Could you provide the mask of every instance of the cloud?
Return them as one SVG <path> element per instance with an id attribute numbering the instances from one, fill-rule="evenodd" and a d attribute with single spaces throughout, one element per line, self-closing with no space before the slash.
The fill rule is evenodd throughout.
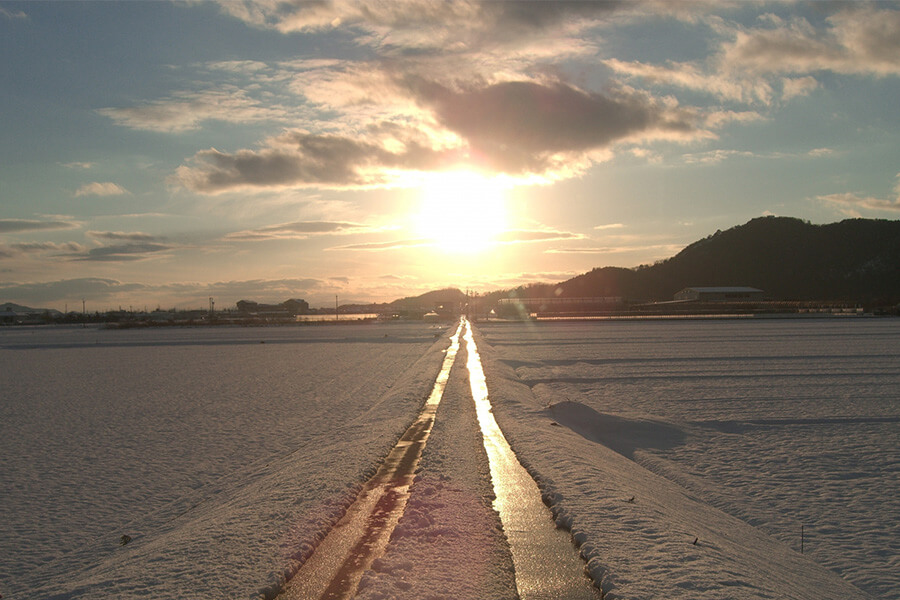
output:
<path id="1" fill-rule="evenodd" d="M 45 221 L 21 219 L 0 219 L 0 234 L 7 233 L 16 233 L 30 231 L 63 230 L 77 228 L 79 225 L 74 222 L 59 220 Z"/>
<path id="2" fill-rule="evenodd" d="M 333 234 L 342 235 L 370 231 L 375 229 L 361 224 L 346 222 L 310 221 L 300 221 L 273 225 L 255 229 L 230 233 L 225 236 L 226 240 L 249 241 L 258 241 L 278 239 L 305 239 L 313 235 L 322 235 Z"/>
<path id="3" fill-rule="evenodd" d="M 104 246 L 90 249 L 88 252 L 71 255 L 70 259 L 75 261 L 100 262 L 129 262 L 147 259 L 153 255 L 172 249 L 170 245 L 146 242 L 142 243 L 136 242 L 123 244 Z"/>
<path id="4" fill-rule="evenodd" d="M 285 107 L 271 103 L 266 103 L 249 97 L 247 91 L 234 86 L 226 86 L 227 89 L 190 92 L 184 91 L 175 93 L 171 98 L 163 99 L 135 107 L 101 108 L 97 112 L 112 119 L 115 123 L 132 129 L 174 133 L 197 130 L 202 122 L 212 120 L 233 123 L 251 123 L 269 120 L 282 122 L 291 114 Z"/>
<path id="5" fill-rule="evenodd" d="M 329 250 L 375 251 L 390 250 L 426 246 L 433 245 L 434 241 L 422 238 L 413 239 L 396 240 L 385 242 L 377 242 L 354 244 L 334 247 L 327 249 Z"/>
<path id="6" fill-rule="evenodd" d="M 596 230 L 622 229 L 626 226 L 621 223 L 611 223 L 609 224 L 598 225 L 593 228 Z"/>
<path id="7" fill-rule="evenodd" d="M 85 248 L 79 244 L 74 242 L 62 243 L 62 244 L 50 242 L 25 242 L 27 243 L 0 244 L 0 259 L 7 259 L 26 254 L 34 254 L 51 253 L 66 254 L 76 252 L 82 252 Z"/>
<path id="8" fill-rule="evenodd" d="M 782 78 L 782 99 L 786 101 L 796 97 L 806 96 L 819 87 L 819 83 L 813 76 L 804 76 L 806 77 L 788 78 Z"/>
<path id="9" fill-rule="evenodd" d="M 82 185 L 75 193 L 75 197 L 88 196 L 107 196 L 124 195 L 129 193 L 128 191 L 117 184 L 110 182 L 93 182 L 91 183 Z"/>
<path id="10" fill-rule="evenodd" d="M 656 85 L 668 85 L 708 93 L 720 98 L 745 102 L 757 101 L 768 105 L 773 95 L 771 84 L 757 77 L 751 77 L 737 73 L 724 73 L 720 72 L 704 73 L 699 65 L 670 62 L 665 66 L 648 64 L 636 61 L 629 62 L 616 59 L 606 59 L 603 63 L 617 73 L 632 78 L 639 78 Z"/>
<path id="11" fill-rule="evenodd" d="M 900 212 L 900 181 L 894 188 L 896 198 L 880 198 L 852 193 L 840 193 L 820 196 L 816 197 L 820 201 L 837 206 L 842 212 L 850 216 L 859 217 L 863 211 L 868 212 Z"/>
<path id="12" fill-rule="evenodd" d="M 460 1 L 434 2 L 430 0 L 396 0 L 392 2 L 360 2 L 349 0 L 337 0 L 326 2 L 251 0 L 240 2 L 220 0 L 219 4 L 223 11 L 254 26 L 278 30 L 283 33 L 326 30 L 340 27 L 357 33 L 357 43 L 377 46 L 383 49 L 416 50 L 440 49 L 444 50 L 527 41 L 546 32 L 574 26 L 573 22 L 601 17 L 628 3 L 619 1 L 568 2 L 478 2 Z"/>
<path id="13" fill-rule="evenodd" d="M 292 131 L 270 140 L 267 148 L 259 151 L 243 150 L 230 154 L 211 149 L 199 152 L 191 159 L 190 166 L 182 165 L 176 171 L 174 180 L 192 191 L 210 194 L 256 188 L 323 187 L 344 188 L 399 185 L 391 173 L 401 170 L 428 170 L 442 165 L 444 153 L 423 146 L 415 140 L 402 139 L 394 140 L 396 150 L 388 150 L 383 144 L 335 135 L 318 135 L 300 131 Z"/>
<path id="14" fill-rule="evenodd" d="M 20 10 L 12 10 L 0 5 L 0 17 L 11 20 L 27 19 L 28 15 L 24 12 Z"/>
<path id="15" fill-rule="evenodd" d="M 89 169 L 93 168 L 96 164 L 89 162 L 76 162 L 63 163 L 65 164 L 61 165 L 67 168 L 80 169 Z"/>
<path id="16" fill-rule="evenodd" d="M 706 126 L 715 129 L 719 128 L 728 123 L 734 122 L 741 123 L 747 123 L 762 120 L 764 119 L 763 115 L 753 111 L 733 111 L 721 110 L 709 113 L 705 118 L 705 122 Z"/>
<path id="17" fill-rule="evenodd" d="M 80 278 L 47 282 L 17 283 L 0 284 L 0 296 L 15 301 L 30 303 L 60 302 L 65 300 L 86 299 L 95 301 L 113 298 L 116 294 L 144 292 L 148 290 L 147 286 L 137 283 L 123 283 L 117 280 L 100 278 Z"/>
<path id="18" fill-rule="evenodd" d="M 87 231 L 86 235 L 96 240 L 109 241 L 147 242 L 163 239 L 153 235 L 141 232 L 124 232 L 102 231 Z"/>
<path id="19" fill-rule="evenodd" d="M 704 136 L 695 127 L 695 117 L 691 112 L 653 99 L 647 94 L 625 88 L 616 89 L 606 93 L 588 92 L 563 82 L 506 81 L 485 85 L 470 83 L 453 88 L 418 77 L 409 77 L 403 82 L 418 101 L 432 110 L 439 123 L 465 140 L 475 158 L 496 170 L 511 173 L 539 173 L 552 169 L 561 155 L 582 155 L 593 150 L 608 148 L 619 142 L 658 139 L 686 140 Z"/>
<path id="20" fill-rule="evenodd" d="M 880 4 L 859 3 L 838 12 L 827 19 L 828 28 L 819 32 L 806 19 L 797 18 L 787 22 L 777 18 L 769 18 L 770 27 L 737 32 L 733 41 L 723 46 L 723 63 L 726 68 L 737 70 L 750 70 L 760 73 L 809 73 L 824 70 L 845 74 L 869 74 L 877 76 L 900 75 L 900 10 L 881 8 Z"/>
<path id="21" fill-rule="evenodd" d="M 543 242 L 561 240 L 582 239 L 584 236 L 580 234 L 567 232 L 540 230 L 509 230 L 502 233 L 496 237 L 497 241 L 508 244 L 521 243 Z"/>
<path id="22" fill-rule="evenodd" d="M 169 283 L 156 286 L 157 291 L 170 293 L 180 297 L 189 298 L 225 297 L 234 301 L 241 299 L 250 299 L 263 302 L 274 301 L 280 302 L 289 298 L 301 297 L 314 291 L 323 288 L 330 289 L 330 286 L 320 279 L 308 278 L 283 278 L 274 279 L 235 280 L 205 283 L 191 282 Z"/>
<path id="23" fill-rule="evenodd" d="M 676 254 L 684 248 L 683 244 L 646 244 L 644 245 L 606 246 L 598 247 L 556 248 L 547 250 L 546 253 L 551 254 L 617 254 L 635 252 L 656 251 L 661 255 L 670 256 Z"/>
<path id="24" fill-rule="evenodd" d="M 143 298 L 165 297 L 174 299 L 183 306 L 206 307 L 208 297 L 215 297 L 217 306 L 225 306 L 240 299 L 252 299 L 263 302 L 279 302 L 289 298 L 304 297 L 319 290 L 329 292 L 335 289 L 334 285 L 318 279 L 308 278 L 261 279 L 202 283 L 198 282 L 172 282 L 156 284 L 121 281 L 107 278 L 79 278 L 44 282 L 0 282 L 0 296 L 10 301 L 33 305 L 48 303 L 76 302 L 82 299 L 88 300 L 88 310 L 105 310 L 106 306 L 92 307 L 90 303 L 128 304 L 144 302 Z"/>

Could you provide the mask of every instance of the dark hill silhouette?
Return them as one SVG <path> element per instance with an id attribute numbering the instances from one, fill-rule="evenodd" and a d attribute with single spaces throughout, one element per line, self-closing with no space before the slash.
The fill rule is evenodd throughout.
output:
<path id="1" fill-rule="evenodd" d="M 900 221 L 855 219 L 824 225 L 813 225 L 800 219 L 781 217 L 761 217 L 693 243 L 673 257 L 649 266 L 627 269 L 612 267 L 598 268 L 558 284 L 533 285 L 503 293 L 501 297 L 583 297 L 620 296 L 630 301 L 671 301 L 675 293 L 688 286 L 749 286 L 763 289 L 767 298 L 778 300 L 855 302 L 878 306 L 892 306 L 900 302 Z"/>

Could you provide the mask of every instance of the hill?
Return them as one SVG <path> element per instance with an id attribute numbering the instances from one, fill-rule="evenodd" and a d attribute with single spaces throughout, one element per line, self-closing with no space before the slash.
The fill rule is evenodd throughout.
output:
<path id="1" fill-rule="evenodd" d="M 825 225 L 814 225 L 798 219 L 783 217 L 761 217 L 725 231 L 719 231 L 688 246 L 675 256 L 652 265 L 629 269 L 610 267 L 598 268 L 559 284 L 528 286 L 507 293 L 520 297 L 581 297 L 620 296 L 632 301 L 671 301 L 675 293 L 688 286 L 749 286 L 764 289 L 766 297 L 776 300 L 855 302 L 875 306 L 892 306 L 900 302 L 900 221 L 853 219 Z"/>

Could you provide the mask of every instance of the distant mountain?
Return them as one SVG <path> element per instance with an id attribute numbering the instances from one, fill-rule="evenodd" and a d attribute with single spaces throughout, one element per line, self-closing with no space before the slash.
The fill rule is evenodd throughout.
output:
<path id="1" fill-rule="evenodd" d="M 761 217 L 725 231 L 720 231 L 690 245 L 673 257 L 650 266 L 627 269 L 610 267 L 598 268 L 559 284 L 531 286 L 512 291 L 520 297 L 578 297 L 621 296 L 629 300 L 657 301 L 672 300 L 675 293 L 688 286 L 750 286 L 764 290 L 766 297 L 776 300 L 800 300 L 849 301 L 880 306 L 892 306 L 900 302 L 900 221 L 855 219 L 824 225 L 813 225 L 800 219 L 781 217 Z"/>
<path id="2" fill-rule="evenodd" d="M 408 309 L 426 309 L 430 310 L 440 305 L 446 305 L 451 306 L 466 302 L 466 295 L 458 289 L 454 288 L 446 288 L 446 289 L 431 291 L 418 296 L 399 299 L 390 303 L 389 306 L 397 308 Z"/>
<path id="3" fill-rule="evenodd" d="M 0 312 L 9 313 L 14 313 L 24 315 L 29 315 L 49 313 L 55 315 L 61 314 L 60 312 L 54 309 L 38 308 L 34 308 L 9 302 L 0 304 Z"/>
<path id="4" fill-rule="evenodd" d="M 448 310 L 453 310 L 465 303 L 466 295 L 456 287 L 427 292 L 418 296 L 405 297 L 388 303 L 354 304 L 347 304 L 341 305 L 341 311 L 345 313 L 374 313 L 421 314 L 436 310 L 443 306 Z"/>

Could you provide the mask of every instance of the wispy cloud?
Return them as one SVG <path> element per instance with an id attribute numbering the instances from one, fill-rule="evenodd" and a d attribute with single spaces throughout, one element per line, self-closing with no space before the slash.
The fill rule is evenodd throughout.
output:
<path id="1" fill-rule="evenodd" d="M 498 242 L 510 244 L 544 242 L 552 241 L 581 239 L 585 236 L 576 233 L 547 230 L 508 230 L 498 235 L 496 239 Z"/>
<path id="2" fill-rule="evenodd" d="M 883 212 L 900 213 L 900 173 L 897 177 L 898 181 L 893 190 L 896 197 L 892 198 L 880 198 L 852 192 L 840 193 L 818 196 L 818 200 L 834 206 L 849 216 L 859 217 L 865 212 Z"/>
<path id="3" fill-rule="evenodd" d="M 28 15 L 24 11 L 18 10 L 12 10 L 0 5 L 0 17 L 11 20 L 23 20 L 28 18 Z"/>
<path id="4" fill-rule="evenodd" d="M 635 245 L 630 245 L 587 247 L 555 248 L 545 251 L 549 254 L 595 254 L 600 255 L 650 251 L 657 252 L 663 255 L 669 256 L 676 254 L 684 248 L 684 244 L 643 244 Z"/>
<path id="5" fill-rule="evenodd" d="M 84 253 L 73 254 L 69 258 L 74 261 L 103 262 L 128 262 L 144 260 L 158 254 L 173 249 L 169 245 L 147 242 L 128 243 L 103 246 L 91 249 Z"/>
<path id="6" fill-rule="evenodd" d="M 375 231 L 379 229 L 357 223 L 347 222 L 313 221 L 299 221 L 279 224 L 248 230 L 230 233 L 225 236 L 225 240 L 246 241 L 260 241 L 278 239 L 304 239 L 317 235 L 344 235 L 365 232 Z"/>
<path id="7" fill-rule="evenodd" d="M 87 231 L 86 235 L 94 239 L 104 241 L 149 242 L 164 239 L 153 235 L 141 232 L 101 231 Z"/>
<path id="8" fill-rule="evenodd" d="M 102 108 L 97 111 L 120 125 L 134 129 L 174 133 L 197 130 L 202 122 L 212 120 L 234 123 L 251 123 L 268 120 L 283 121 L 289 116 L 290 111 L 284 107 L 252 98 L 246 91 L 234 86 L 224 86 L 228 89 L 199 91 L 184 91 L 175 93 L 169 98 L 158 100 L 134 107 Z"/>
<path id="9" fill-rule="evenodd" d="M 680 63 L 670 62 L 665 65 L 658 65 L 632 61 L 624 61 L 617 59 L 608 59 L 603 62 L 618 74 L 631 78 L 638 78 L 652 84 L 673 86 L 693 90 L 705 92 L 720 98 L 745 102 L 759 101 L 766 104 L 770 102 L 773 94 L 772 87 L 768 82 L 757 77 L 750 77 L 736 73 L 727 73 L 719 72 L 715 69 L 690 63 Z"/>
<path id="10" fill-rule="evenodd" d="M 108 196 L 125 195 L 129 193 L 126 189 L 117 184 L 110 182 L 94 182 L 85 184 L 78 188 L 75 193 L 75 197 L 90 196 Z"/>
<path id="11" fill-rule="evenodd" d="M 401 249 L 434 245 L 433 241 L 422 238 L 409 239 L 395 240 L 384 242 L 375 242 L 354 244 L 332 247 L 327 250 L 375 251 L 379 251 Z"/>
<path id="12" fill-rule="evenodd" d="M 22 242 L 24 243 L 0 244 L 0 259 L 7 259 L 22 255 L 39 254 L 54 254 L 61 255 L 84 251 L 84 247 L 76 242 L 59 243 L 49 242 Z"/>
<path id="13" fill-rule="evenodd" d="M 813 76 L 803 76 L 805 77 L 787 78 L 782 78 L 782 99 L 787 100 L 808 95 L 821 86 Z"/>
<path id="14" fill-rule="evenodd" d="M 40 220 L 18 219 L 0 219 L 0 233 L 16 233 L 30 231 L 37 231 L 58 230 L 73 229 L 80 226 L 74 221 L 58 220 Z"/>

